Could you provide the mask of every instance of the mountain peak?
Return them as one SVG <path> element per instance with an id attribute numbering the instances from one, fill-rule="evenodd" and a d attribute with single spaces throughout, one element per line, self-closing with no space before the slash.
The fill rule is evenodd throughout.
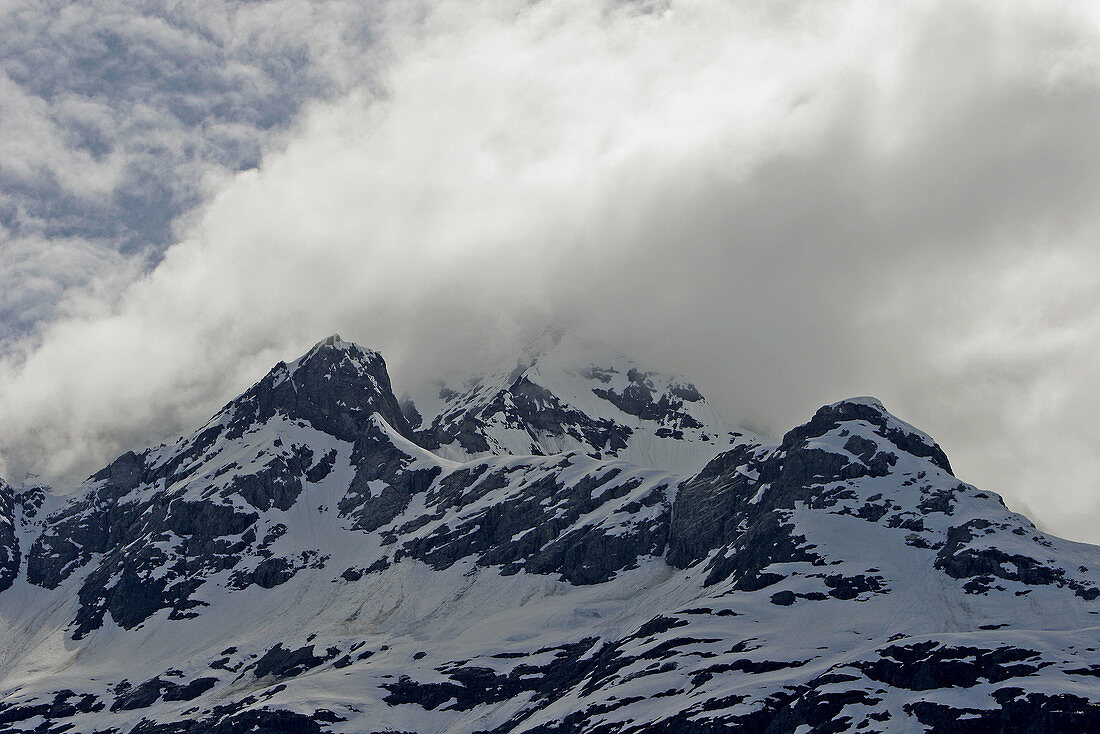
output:
<path id="1" fill-rule="evenodd" d="M 324 346 L 328 346 L 336 348 L 343 348 L 349 344 L 342 339 L 339 334 L 332 334 L 319 342 L 315 347 L 316 348 Z"/>
<path id="2" fill-rule="evenodd" d="M 343 340 L 338 334 L 333 334 L 318 342 L 299 358 L 286 365 L 288 373 L 294 373 L 301 367 L 315 360 L 321 360 L 328 368 L 335 368 L 347 362 L 348 366 L 363 372 L 368 372 L 375 368 L 376 362 L 384 362 L 379 352 L 361 346 L 353 342 Z"/>
<path id="3" fill-rule="evenodd" d="M 877 397 L 862 396 L 843 400 L 824 406 L 818 410 L 810 421 L 787 432 L 782 441 L 783 447 L 790 447 L 803 442 L 824 437 L 831 432 L 839 431 L 840 435 L 857 434 L 864 432 L 872 433 L 891 442 L 896 447 L 914 456 L 927 459 L 949 474 L 953 473 L 948 459 L 944 451 L 929 435 L 891 414 Z"/>
<path id="4" fill-rule="evenodd" d="M 334 334 L 322 340 L 295 361 L 277 363 L 265 377 L 222 411 L 233 413 L 232 423 L 240 423 L 239 430 L 258 421 L 264 421 L 278 411 L 289 417 L 306 420 L 317 428 L 340 438 L 350 439 L 369 428 L 371 416 L 377 413 L 400 434 L 410 438 L 412 432 L 393 393 L 385 361 L 379 352 L 361 347 Z"/>
<path id="5" fill-rule="evenodd" d="M 693 384 L 678 377 L 645 368 L 629 356 L 611 353 L 560 330 L 549 330 L 526 346 L 514 369 L 469 382 L 462 391 L 442 387 L 437 396 L 416 399 L 421 440 L 446 458 L 462 460 L 494 454 L 541 455 L 578 451 L 596 459 L 620 459 L 643 466 L 667 470 L 686 475 L 694 474 L 717 454 L 733 445 L 754 441 L 758 438 L 724 421 Z"/>
<path id="6" fill-rule="evenodd" d="M 315 353 L 323 351 L 338 352 L 357 352 L 374 355 L 379 353 L 363 347 L 353 342 L 347 341 L 341 338 L 340 334 L 333 334 L 316 343 L 305 355 L 307 357 Z"/>

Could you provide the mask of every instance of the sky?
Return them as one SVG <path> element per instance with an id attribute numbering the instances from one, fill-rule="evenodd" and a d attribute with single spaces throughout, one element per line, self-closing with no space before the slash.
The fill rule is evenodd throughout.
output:
<path id="1" fill-rule="evenodd" d="M 560 0 L 172 2 L 0 0 L 0 476 L 18 484 L 30 473 L 64 491 L 126 450 L 142 448 L 192 430 L 281 359 L 291 359 L 331 332 L 384 352 L 397 390 L 515 360 L 520 345 L 554 323 L 692 380 L 728 418 L 774 436 L 806 420 L 824 403 L 869 394 L 941 442 L 961 479 L 992 490 L 1056 535 L 1100 543 L 1100 219 L 1100 13 L 1088 3 L 993 1 L 884 3 L 714 0 Z"/>

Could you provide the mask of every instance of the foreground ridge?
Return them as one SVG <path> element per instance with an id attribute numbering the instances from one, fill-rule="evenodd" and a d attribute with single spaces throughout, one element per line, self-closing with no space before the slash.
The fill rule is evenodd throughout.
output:
<path id="1" fill-rule="evenodd" d="M 430 410 L 396 400 L 382 356 L 332 335 L 292 362 L 280 364 L 198 430 L 171 445 L 124 454 L 88 479 L 67 502 L 39 488 L 0 488 L 0 730 L 47 732 L 569 732 L 1061 732 L 1100 729 L 1100 548 L 1049 537 L 990 493 L 956 479 L 946 454 L 931 438 L 866 397 L 832 403 L 774 443 L 722 422 L 695 387 L 623 359 L 589 364 L 542 353 L 460 390 L 443 390 Z"/>

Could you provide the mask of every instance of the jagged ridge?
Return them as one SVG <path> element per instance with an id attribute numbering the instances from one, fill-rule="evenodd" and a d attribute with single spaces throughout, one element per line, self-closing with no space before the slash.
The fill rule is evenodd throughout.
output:
<path id="1" fill-rule="evenodd" d="M 702 442 L 717 456 L 692 478 L 611 457 L 607 437 L 652 423 L 666 429 L 704 401 L 684 383 L 625 366 L 603 365 L 605 381 L 583 364 L 568 378 L 554 378 L 539 361 L 438 414 L 457 415 L 494 450 L 456 463 L 424 448 L 448 421 L 432 420 L 429 434 L 410 426 L 395 399 L 382 356 L 330 336 L 293 363 L 281 364 L 199 430 L 173 445 L 124 455 L 92 477 L 63 507 L 37 489 L 19 493 L 0 483 L 0 592 L 0 614 L 9 625 L 0 634 L 0 724 L 18 732 L 70 725 L 79 731 L 314 731 L 675 732 L 820 730 L 1072 731 L 1100 724 L 1093 681 L 1100 668 L 1095 644 L 1099 549 L 1045 536 L 990 494 L 959 481 L 936 442 L 865 397 L 828 405 L 773 445 L 737 431 L 720 442 L 687 431 L 661 440 Z M 542 456 L 511 455 L 499 429 L 514 421 Z M 552 440 L 574 439 L 570 451 L 551 454 Z"/>

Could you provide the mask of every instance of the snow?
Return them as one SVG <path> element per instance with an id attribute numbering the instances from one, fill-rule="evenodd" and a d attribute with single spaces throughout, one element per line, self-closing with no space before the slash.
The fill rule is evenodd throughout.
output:
<path id="1" fill-rule="evenodd" d="M 876 712 L 891 711 L 890 732 L 924 730 L 904 707 L 922 699 L 960 708 L 994 709 L 992 693 L 1005 685 L 1096 700 L 1095 679 L 1061 671 L 1100 663 L 1093 641 L 1100 632 L 1100 609 L 1067 586 L 1022 584 L 1015 563 L 1000 563 L 1005 574 L 988 593 L 975 594 L 935 565 L 952 529 L 976 518 L 991 524 L 965 546 L 1033 558 L 1065 573 L 1066 583 L 1100 584 L 1100 549 L 1046 537 L 988 493 L 962 483 L 926 459 L 901 452 L 889 475 L 825 482 L 781 516 L 822 560 L 771 564 L 781 581 L 754 591 L 739 590 L 730 579 L 706 585 L 710 563 L 730 548 L 713 548 L 702 561 L 680 571 L 660 557 L 642 556 L 607 582 L 573 586 L 556 574 L 506 573 L 472 553 L 438 569 L 408 556 L 393 562 L 397 550 L 520 499 L 539 481 L 567 487 L 593 483 L 586 510 L 566 522 L 563 493 L 545 501 L 557 538 L 583 530 L 615 538 L 666 520 L 680 483 L 732 441 L 753 446 L 752 460 L 783 457 L 778 446 L 726 425 L 703 400 L 683 406 L 704 427 L 685 429 L 682 440 L 657 436 L 661 423 L 626 414 L 592 389 L 626 390 L 634 363 L 625 359 L 599 361 L 600 374 L 553 354 L 542 354 L 521 373 L 581 414 L 632 428 L 629 444 L 615 457 L 589 455 L 594 447 L 566 436 L 488 421 L 491 455 L 470 458 L 450 444 L 435 452 L 421 448 L 375 414 L 370 427 L 409 471 L 437 470 L 434 480 L 376 532 L 363 532 L 338 510 L 356 474 L 354 445 L 280 413 L 231 440 L 222 435 L 187 466 L 183 479 L 142 484 L 119 500 L 119 506 L 162 499 L 224 503 L 256 514 L 255 535 L 262 539 L 280 525 L 286 530 L 262 549 L 243 552 L 238 565 L 201 576 L 191 619 L 175 619 L 163 608 L 132 629 L 121 629 L 108 613 L 103 626 L 78 642 L 71 637 L 81 589 L 103 558 L 96 554 L 53 590 L 28 584 L 25 569 L 0 599 L 0 702 L 49 701 L 58 689 L 94 694 L 107 708 L 77 717 L 74 731 L 130 730 L 144 719 L 169 722 L 255 695 L 255 705 L 310 713 L 327 707 L 346 719 L 329 727 L 332 732 L 405 731 L 469 734 L 516 723 L 514 732 L 531 731 L 580 711 L 592 712 L 589 726 L 654 721 L 684 711 L 697 720 L 756 711 L 778 691 L 794 690 L 833 672 L 853 677 L 819 687 L 819 692 L 865 691 L 876 703 L 847 703 L 841 713 L 855 723 Z M 1035 651 L 1045 667 L 1005 682 L 915 691 L 869 679 L 861 666 L 881 659 L 884 647 L 929 643 L 986 650 L 1006 646 Z M 569 645 L 592 641 L 573 664 L 619 660 L 590 691 L 580 680 L 540 700 L 534 691 L 460 711 L 454 696 L 432 708 L 384 701 L 403 675 L 420 684 L 454 683 L 453 672 L 466 666 L 531 680 Z M 309 447 L 314 461 L 333 453 L 333 469 L 317 482 L 306 481 L 290 509 L 257 510 L 231 489 L 233 480 L 291 456 L 295 447 Z M 214 675 L 218 684 L 196 702 L 159 701 L 151 708 L 111 712 L 112 692 L 124 678 L 135 686 L 171 669 L 182 671 L 179 683 Z M 247 668 L 276 645 L 339 653 L 288 680 L 259 679 Z M 890 443 L 865 421 L 851 421 L 809 441 L 809 446 L 860 462 L 844 445 L 853 434 L 889 451 Z M 271 556 L 308 566 L 277 587 L 233 588 L 232 575 L 255 568 Z M 169 579 L 188 539 L 169 533 L 144 545 L 168 558 L 143 570 L 146 580 Z M 49 494 L 35 519 L 15 516 L 20 547 L 27 550 L 67 500 Z M 506 373 L 440 405 L 447 411 L 487 405 L 510 386 Z M 316 349 L 335 348 L 365 371 L 377 355 L 333 336 L 287 367 L 285 381 Z M 828 578 L 880 578 L 881 587 L 844 600 L 829 594 Z M 162 466 L 195 445 L 200 432 L 144 454 L 149 466 Z M 438 498 L 448 477 L 480 471 L 446 510 Z M 756 507 L 772 488 L 747 464 L 729 475 L 757 485 L 747 504 Z M 930 491 L 950 491 L 950 513 L 919 509 Z M 665 394 L 683 380 L 647 373 L 655 394 Z M 864 505 L 890 502 L 886 516 L 874 521 L 858 515 Z M 922 520 L 918 532 L 889 525 L 894 514 Z M 660 615 L 677 625 L 641 635 L 638 631 Z M 390 565 L 350 580 L 345 570 L 369 568 L 386 558 Z M 373 480 L 368 501 L 380 501 L 386 483 Z M 783 590 L 795 594 L 794 604 L 779 606 L 772 597 Z M 75 494 L 74 502 L 105 485 L 90 481 Z M 872 397 L 843 401 L 885 410 Z M 888 426 L 923 435 L 887 414 Z M 204 428 L 229 420 L 228 408 Z M 837 489 L 833 504 L 813 503 Z M 38 716 L 19 723 L 24 728 L 45 722 Z M 513 541 L 543 527 L 520 528 Z M 906 542 L 916 535 L 928 548 Z M 968 652 L 954 660 L 975 662 Z"/>
<path id="2" fill-rule="evenodd" d="M 443 389 L 422 390 L 416 394 L 415 404 L 423 418 L 422 427 L 439 420 L 445 424 L 460 420 L 463 415 L 476 415 L 483 423 L 482 432 L 490 451 L 471 454 L 455 443 L 446 444 L 436 452 L 449 459 L 466 460 L 495 454 L 546 455 L 577 451 L 624 460 L 639 466 L 661 469 L 690 477 L 721 452 L 735 445 L 761 442 L 757 435 L 726 422 L 704 399 L 694 402 L 676 398 L 672 391 L 685 389 L 688 383 L 681 378 L 644 370 L 631 358 L 613 354 L 595 364 L 578 356 L 578 347 L 567 339 L 551 340 L 528 352 L 526 366 L 468 383 L 463 390 L 445 398 Z M 512 422 L 511 413 L 517 410 L 509 390 L 521 378 L 549 392 L 567 411 L 575 411 L 590 420 L 610 422 L 629 430 L 625 448 L 613 449 L 605 445 L 591 445 L 572 435 L 555 433 Z M 642 418 L 625 412 L 594 391 L 610 391 L 620 395 L 633 384 L 630 375 L 643 375 L 653 392 L 654 402 L 663 396 L 680 405 L 679 412 L 689 418 L 689 426 Z M 675 431 L 683 434 L 682 439 L 658 434 Z"/>

